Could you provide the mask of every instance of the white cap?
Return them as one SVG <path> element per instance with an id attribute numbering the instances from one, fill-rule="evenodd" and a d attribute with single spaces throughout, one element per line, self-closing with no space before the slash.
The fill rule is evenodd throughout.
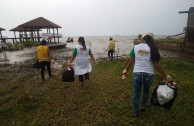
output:
<path id="1" fill-rule="evenodd" d="M 146 35 L 150 35 L 153 39 L 154 38 L 154 34 L 150 32 L 149 32 L 142 34 L 142 38 L 146 36 Z"/>

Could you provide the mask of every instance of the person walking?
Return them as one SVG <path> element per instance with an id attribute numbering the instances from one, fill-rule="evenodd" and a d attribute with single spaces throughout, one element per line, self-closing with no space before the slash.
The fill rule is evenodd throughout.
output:
<path id="1" fill-rule="evenodd" d="M 86 84 L 89 80 L 89 72 L 93 71 L 92 70 L 91 63 L 90 65 L 89 57 L 93 60 L 96 65 L 96 62 L 92 53 L 89 47 L 85 45 L 85 42 L 84 37 L 79 37 L 78 40 L 78 44 L 75 48 L 73 52 L 73 54 L 70 60 L 70 66 L 75 59 L 76 59 L 74 69 L 75 73 L 74 71 L 75 76 L 78 75 L 79 77 L 79 81 L 83 87 L 84 84 L 84 79 L 86 82 Z"/>
<path id="2" fill-rule="evenodd" d="M 110 38 L 109 41 L 108 45 L 108 49 L 106 50 L 108 50 L 108 54 L 109 58 L 113 59 L 113 56 L 115 48 L 115 44 L 113 38 Z"/>
<path id="3" fill-rule="evenodd" d="M 41 44 L 39 44 L 41 45 L 37 47 L 38 61 L 40 63 L 41 67 L 41 76 L 43 84 L 45 81 L 44 73 L 45 69 L 45 65 L 46 66 L 48 71 L 49 77 L 53 76 L 51 74 L 51 70 L 50 66 L 51 58 L 50 52 L 48 46 L 46 46 L 46 40 L 42 40 Z"/>
<path id="4" fill-rule="evenodd" d="M 137 117 L 139 112 L 138 108 L 139 100 L 140 99 L 142 84 L 143 86 L 143 96 L 142 98 L 140 111 L 145 111 L 149 94 L 149 89 L 154 79 L 154 68 L 153 70 L 154 66 L 158 72 L 165 78 L 166 78 L 166 74 L 162 68 L 158 63 L 161 57 L 160 56 L 158 49 L 154 43 L 154 34 L 152 33 L 146 33 L 142 35 L 142 43 L 135 45 L 130 53 L 130 60 L 128 63 L 127 68 L 122 72 L 125 73 L 131 68 L 131 66 L 135 63 L 133 71 L 133 84 L 134 88 L 133 105 L 133 117 Z"/>

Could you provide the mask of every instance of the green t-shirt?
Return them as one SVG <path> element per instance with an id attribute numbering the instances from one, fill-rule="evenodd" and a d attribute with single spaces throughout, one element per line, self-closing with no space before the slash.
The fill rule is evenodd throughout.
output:
<path id="1" fill-rule="evenodd" d="M 134 46 L 130 53 L 130 57 L 135 57 L 134 48 Z"/>
<path id="2" fill-rule="evenodd" d="M 77 48 L 74 48 L 73 55 L 74 56 L 78 55 L 77 54 Z M 89 47 L 89 55 L 93 53 L 91 51 Z"/>

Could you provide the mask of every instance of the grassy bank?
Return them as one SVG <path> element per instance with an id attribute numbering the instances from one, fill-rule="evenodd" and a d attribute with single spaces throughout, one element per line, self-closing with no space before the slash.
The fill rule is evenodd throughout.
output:
<path id="1" fill-rule="evenodd" d="M 184 41 L 184 39 L 169 39 L 165 38 L 167 39 L 155 39 L 155 42 L 160 41 L 166 42 L 179 43 L 183 43 Z"/>
<path id="2" fill-rule="evenodd" d="M 25 41 L 23 42 L 9 43 L 5 44 L 7 45 L 6 50 L 8 51 L 19 50 L 23 50 L 24 47 L 38 46 L 40 45 L 40 42 L 33 42 L 29 41 Z M 0 50 L 1 52 L 1 48 Z"/>
<path id="3" fill-rule="evenodd" d="M 168 74 L 172 75 L 174 79 L 179 85 L 178 95 L 171 110 L 167 110 L 163 108 L 149 105 L 147 111 L 140 114 L 138 118 L 132 118 L 132 105 L 133 89 L 131 77 L 132 75 L 132 68 L 130 71 L 127 78 L 125 80 L 121 80 L 121 74 L 128 61 L 129 60 L 114 60 L 110 61 L 104 60 L 93 66 L 93 70 L 90 76 L 90 82 L 82 88 L 79 83 L 77 77 L 75 82 L 67 83 L 61 82 L 61 70 L 52 69 L 53 77 L 49 79 L 46 71 L 46 83 L 41 83 L 39 70 L 34 70 L 31 68 L 31 64 L 23 64 L 22 66 L 2 65 L 0 67 L 0 124 L 2 126 L 46 126 L 50 125 L 55 126 L 59 126 L 70 125 L 74 126 L 83 125 L 113 125 L 117 126 L 124 125 L 138 125 L 153 126 L 157 125 L 162 126 L 172 125 L 177 126 L 188 126 L 192 125 L 194 121 L 193 106 L 194 88 L 193 84 L 194 80 L 194 64 L 187 61 L 182 61 L 175 59 L 162 59 L 160 62 Z M 155 80 L 150 90 L 150 94 L 152 93 L 157 83 L 162 79 L 159 73 L 155 72 Z"/>

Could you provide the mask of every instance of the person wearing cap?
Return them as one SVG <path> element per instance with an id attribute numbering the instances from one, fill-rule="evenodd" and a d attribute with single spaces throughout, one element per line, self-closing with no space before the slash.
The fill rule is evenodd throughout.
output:
<path id="1" fill-rule="evenodd" d="M 139 100 L 141 95 L 141 88 L 143 84 L 143 96 L 142 98 L 140 111 L 145 111 L 149 94 L 149 89 L 154 79 L 154 68 L 165 78 L 166 78 L 166 74 L 162 68 L 158 63 L 161 57 L 160 56 L 158 49 L 155 44 L 154 41 L 154 34 L 152 33 L 146 33 L 142 35 L 142 43 L 139 44 L 134 46 L 130 53 L 130 60 L 128 63 L 127 67 L 123 72 L 127 73 L 126 72 L 131 68 L 131 66 L 135 63 L 133 71 L 133 78 L 132 76 L 133 82 L 134 91 L 133 102 L 133 117 L 137 117 L 139 112 L 138 109 Z"/>
<path id="2" fill-rule="evenodd" d="M 75 76 L 78 75 L 79 77 L 79 81 L 83 87 L 84 84 L 84 79 L 87 83 L 89 79 L 89 72 L 93 71 L 92 70 L 91 63 L 90 65 L 89 57 L 93 60 L 96 65 L 96 62 L 92 53 L 89 47 L 85 45 L 85 42 L 84 37 L 79 37 L 78 41 L 78 45 L 75 48 L 73 52 L 73 54 L 70 60 L 70 64 L 69 64 L 70 66 L 75 59 L 76 59 L 74 68 L 74 72 Z"/>
<path id="3" fill-rule="evenodd" d="M 51 61 L 51 57 L 50 52 L 48 46 L 46 46 L 46 40 L 42 40 L 41 44 L 39 44 L 41 45 L 37 47 L 38 61 L 40 63 L 41 67 L 41 75 L 42 81 L 44 84 L 45 80 L 44 74 L 45 68 L 46 65 L 48 72 L 50 78 L 51 76 L 52 78 L 50 65 Z"/>
<path id="4" fill-rule="evenodd" d="M 115 48 L 115 44 L 112 37 L 111 39 L 110 37 L 108 45 L 108 49 L 106 50 L 108 50 L 108 54 L 109 58 L 113 59 L 113 56 Z"/>

